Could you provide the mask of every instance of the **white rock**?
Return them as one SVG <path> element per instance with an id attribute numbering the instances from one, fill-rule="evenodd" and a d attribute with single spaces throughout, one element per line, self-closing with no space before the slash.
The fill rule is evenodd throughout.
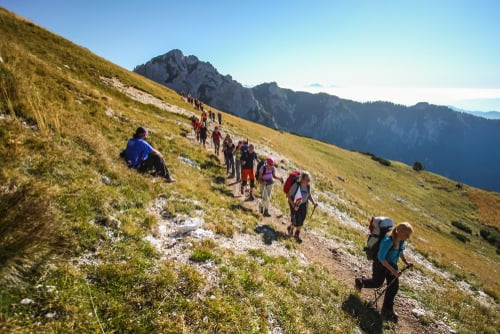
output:
<path id="1" fill-rule="evenodd" d="M 45 317 L 51 319 L 55 317 L 56 315 L 56 313 L 50 312 L 46 314 Z"/>
<path id="2" fill-rule="evenodd" d="M 418 308 L 414 308 L 412 311 L 412 313 L 415 317 L 420 318 L 427 315 L 427 312 L 424 310 Z"/>
<path id="3" fill-rule="evenodd" d="M 195 217 L 196 218 L 190 218 L 185 221 L 184 224 L 180 225 L 176 227 L 176 231 L 178 234 L 182 234 L 197 230 L 200 226 L 204 224 L 204 219 Z"/>
<path id="4" fill-rule="evenodd" d="M 25 298 L 23 299 L 19 302 L 23 305 L 28 305 L 33 303 L 33 300 L 28 298 Z"/>
<path id="5" fill-rule="evenodd" d="M 195 229 L 197 230 L 193 231 L 190 233 L 191 237 L 198 239 L 213 239 L 214 237 L 214 235 L 212 231 L 202 229 Z"/>
<path id="6" fill-rule="evenodd" d="M 201 169 L 199 165 L 195 162 L 185 157 L 179 156 L 178 159 L 182 162 L 192 167 L 200 170 Z"/>
<path id="7" fill-rule="evenodd" d="M 103 184 L 108 185 L 112 184 L 111 183 L 111 179 L 109 177 L 105 176 L 101 176 L 101 180 Z"/>

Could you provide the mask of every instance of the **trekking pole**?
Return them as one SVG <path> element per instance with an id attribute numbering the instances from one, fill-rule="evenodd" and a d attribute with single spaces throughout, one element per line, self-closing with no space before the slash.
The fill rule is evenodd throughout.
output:
<path id="1" fill-rule="evenodd" d="M 384 286 L 374 290 L 374 295 L 375 297 L 373 301 L 369 303 L 371 307 L 372 306 L 375 306 L 376 309 L 378 307 L 377 302 L 380 298 L 386 291 L 386 290 L 399 278 L 395 277 L 393 279 Z M 401 274 L 412 266 L 413 265 L 407 265 L 400 271 L 400 275 Z"/>
<path id="2" fill-rule="evenodd" d="M 317 205 L 314 205 L 313 208 L 312 212 L 310 216 L 310 220 L 311 219 L 315 211 Z"/>

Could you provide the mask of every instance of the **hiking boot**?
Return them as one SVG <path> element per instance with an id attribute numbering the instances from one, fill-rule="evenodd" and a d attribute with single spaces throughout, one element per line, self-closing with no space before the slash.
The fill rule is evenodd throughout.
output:
<path id="1" fill-rule="evenodd" d="M 299 244 L 302 243 L 302 239 L 300 238 L 300 234 L 297 230 L 294 235 L 294 237 L 298 244 L 299 242 Z"/>
<path id="2" fill-rule="evenodd" d="M 293 229 L 292 225 L 291 225 L 287 227 L 287 231 L 289 236 L 292 236 L 293 234 Z"/>
<path id="3" fill-rule="evenodd" d="M 251 193 L 248 198 L 248 201 L 253 201 L 255 199 L 253 195 Z"/>
<path id="4" fill-rule="evenodd" d="M 361 278 L 355 278 L 355 286 L 356 290 L 361 291 L 363 287 L 364 283 L 363 285 L 363 279 Z"/>
<path id="5" fill-rule="evenodd" d="M 167 184 L 168 183 L 173 183 L 177 181 L 173 178 L 171 177 L 170 177 L 166 179 Z"/>
<path id="6" fill-rule="evenodd" d="M 394 322 L 397 322 L 399 317 L 399 315 L 395 312 L 392 310 L 382 308 L 381 313 L 382 317 L 387 320 Z"/>
<path id="7" fill-rule="evenodd" d="M 271 217 L 271 216 L 268 211 L 267 208 L 265 211 L 264 209 L 264 212 L 263 216 L 266 217 Z"/>

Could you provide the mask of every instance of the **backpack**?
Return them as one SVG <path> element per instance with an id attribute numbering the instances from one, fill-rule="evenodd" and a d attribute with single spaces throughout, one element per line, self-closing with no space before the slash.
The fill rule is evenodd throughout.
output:
<path id="1" fill-rule="evenodd" d="M 258 163 L 256 168 L 255 177 L 257 180 L 259 176 L 259 173 L 262 167 L 266 165 L 266 161 L 265 159 L 261 159 Z"/>
<path id="2" fill-rule="evenodd" d="M 298 182 L 301 172 L 299 171 L 293 171 L 289 173 L 289 175 L 284 183 L 283 190 L 285 194 L 287 194 L 294 183 Z"/>
<path id="3" fill-rule="evenodd" d="M 370 233 L 368 237 L 367 243 L 364 249 L 368 260 L 376 260 L 380 244 L 380 241 L 392 230 L 393 226 L 393 222 L 391 218 L 385 217 L 372 217 L 370 223 L 369 229 Z"/>

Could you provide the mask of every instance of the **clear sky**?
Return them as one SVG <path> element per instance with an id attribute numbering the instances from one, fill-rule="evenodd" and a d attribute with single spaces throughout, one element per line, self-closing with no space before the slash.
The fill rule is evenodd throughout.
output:
<path id="1" fill-rule="evenodd" d="M 194 55 L 203 61 L 209 61 L 223 74 L 229 74 L 237 81 L 250 86 L 273 81 L 282 87 L 313 92 L 322 91 L 359 101 L 385 100 L 410 105 L 420 101 L 454 106 L 469 110 L 500 110 L 500 0 L 371 0 L 316 1 L 288 0 L 219 0 L 164 1 L 158 0 L 0 0 L 0 5 L 64 37 L 125 68 L 130 69 L 172 49 L 181 49 L 185 55 Z"/>

